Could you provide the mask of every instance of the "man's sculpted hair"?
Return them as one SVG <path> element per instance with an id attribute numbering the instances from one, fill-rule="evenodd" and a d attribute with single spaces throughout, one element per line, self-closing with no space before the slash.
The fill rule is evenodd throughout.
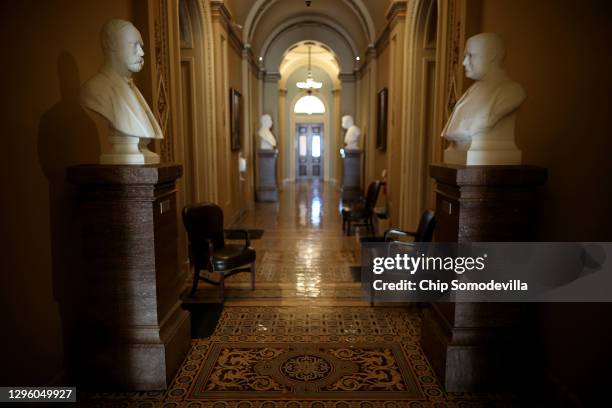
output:
<path id="1" fill-rule="evenodd" d="M 486 45 L 488 55 L 495 55 L 494 60 L 500 63 L 500 65 L 503 60 L 505 55 L 505 48 L 503 40 L 498 34 L 494 33 L 480 33 L 470 38 L 469 40 L 474 40 L 483 41 Z"/>
<path id="2" fill-rule="evenodd" d="M 105 53 L 112 51 L 116 49 L 116 43 L 118 34 L 124 29 L 132 25 L 132 23 L 128 21 L 119 19 L 111 19 L 105 23 L 102 29 L 101 34 L 101 41 L 102 47 Z"/>

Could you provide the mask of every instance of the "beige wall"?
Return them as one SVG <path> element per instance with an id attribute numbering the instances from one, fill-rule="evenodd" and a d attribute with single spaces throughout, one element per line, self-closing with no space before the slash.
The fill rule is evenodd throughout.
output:
<path id="1" fill-rule="evenodd" d="M 3 94 L 2 100 L 4 147 L 2 177 L 2 228 L 5 239 L 11 242 L 2 257 L 2 332 L 11 334 L 2 336 L 2 384 L 42 385 L 58 379 L 63 369 L 62 330 L 58 298 L 65 299 L 69 292 L 67 277 L 70 273 L 72 243 L 69 239 L 74 200 L 72 188 L 65 182 L 65 168 L 72 165 L 96 162 L 101 149 L 95 125 L 78 104 L 77 97 L 80 84 L 95 74 L 103 59 L 99 43 L 99 31 L 104 22 L 111 18 L 132 19 L 146 36 L 146 18 L 139 8 L 147 5 L 124 0 L 93 2 L 52 0 L 43 2 L 2 2 L 0 38 L 4 55 L 10 55 L 11 64 L 5 59 L 2 64 Z M 139 76 L 138 82 L 147 97 L 152 93 L 145 85 L 146 74 Z M 145 68 L 150 67 L 150 56 L 145 56 Z"/>
<path id="2" fill-rule="evenodd" d="M 381 197 L 388 205 L 391 225 L 397 225 L 399 218 L 400 191 L 402 178 L 401 167 L 401 151 L 402 125 L 405 113 L 402 107 L 404 73 L 403 68 L 405 18 L 402 16 L 391 21 L 376 45 L 376 58 L 375 63 L 376 69 L 374 89 L 370 87 L 370 74 L 367 66 L 362 68 L 362 74 L 359 78 L 360 101 L 359 118 L 358 123 L 370 123 L 369 131 L 364 136 L 369 139 L 366 143 L 366 156 L 365 161 L 368 169 L 364 182 L 364 190 L 373 179 L 380 179 L 382 171 L 386 168 L 388 175 L 386 193 L 386 197 Z M 376 111 L 378 92 L 384 88 L 388 89 L 387 134 L 386 151 L 376 150 L 377 124 L 378 119 Z M 367 105 L 373 100 L 373 105 Z M 368 65 L 373 61 L 366 61 Z"/>
<path id="3" fill-rule="evenodd" d="M 213 44 L 215 56 L 215 82 L 216 86 L 215 101 L 217 112 L 216 122 L 217 138 L 218 203 L 223 209 L 226 223 L 230 224 L 234 222 L 252 201 L 252 177 L 245 176 L 245 181 L 241 183 L 238 169 L 239 151 L 232 151 L 230 140 L 230 87 L 237 90 L 242 94 L 243 111 L 250 108 L 247 103 L 251 99 L 247 95 L 244 88 L 244 81 L 248 76 L 243 77 L 242 49 L 243 45 L 240 41 L 239 36 L 232 30 L 230 21 L 225 18 L 219 8 L 213 8 L 213 25 L 214 39 Z M 247 140 L 243 130 L 241 137 L 241 150 L 245 156 L 249 156 L 249 162 L 253 162 L 252 152 L 248 151 Z M 246 126 L 245 116 L 241 115 L 242 129 Z"/>

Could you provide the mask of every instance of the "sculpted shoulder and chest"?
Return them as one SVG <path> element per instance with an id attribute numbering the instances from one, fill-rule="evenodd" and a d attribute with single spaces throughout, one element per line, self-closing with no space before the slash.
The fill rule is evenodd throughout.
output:
<path id="1" fill-rule="evenodd" d="M 342 126 L 346 131 L 344 140 L 345 148 L 351 150 L 361 150 L 361 130 L 354 123 L 353 116 L 347 115 L 342 117 Z"/>
<path id="2" fill-rule="evenodd" d="M 130 22 L 122 20 L 109 20 L 102 29 L 102 46 L 106 60 L 97 74 L 81 86 L 80 98 L 82 106 L 106 119 L 111 130 L 109 138 L 111 150 L 100 157 L 100 164 L 148 164 L 159 163 L 159 156 L 147 149 L 147 145 L 151 139 L 163 139 L 162 130 L 143 96 L 133 82 L 132 75 L 140 71 L 144 64 L 143 42 L 140 33 Z"/>
<path id="3" fill-rule="evenodd" d="M 272 123 L 271 115 L 265 114 L 261 116 L 260 121 L 261 126 L 258 132 L 260 139 L 260 149 L 265 150 L 272 150 L 276 148 L 277 143 L 275 138 L 271 131 Z"/>
<path id="4" fill-rule="evenodd" d="M 476 81 L 457 102 L 441 135 L 451 142 L 444 154 L 444 163 L 464 165 L 504 165 L 521 163 L 521 152 L 516 145 L 514 135 L 516 112 L 527 96 L 521 85 L 511 80 L 501 66 L 505 52 L 501 38 L 494 33 L 482 33 L 468 39 L 463 63 L 467 77 Z"/>

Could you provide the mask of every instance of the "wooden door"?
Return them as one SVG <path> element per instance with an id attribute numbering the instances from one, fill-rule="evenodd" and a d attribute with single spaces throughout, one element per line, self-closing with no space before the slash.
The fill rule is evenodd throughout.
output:
<path id="1" fill-rule="evenodd" d="M 323 128 L 322 124 L 296 124 L 296 180 L 323 179 Z"/>

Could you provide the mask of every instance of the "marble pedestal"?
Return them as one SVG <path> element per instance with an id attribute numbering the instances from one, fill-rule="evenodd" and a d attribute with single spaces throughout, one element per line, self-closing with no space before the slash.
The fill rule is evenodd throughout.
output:
<path id="1" fill-rule="evenodd" d="M 362 159 L 361 161 L 362 150 L 344 149 L 343 162 L 341 197 L 343 201 L 353 201 L 362 196 L 361 177 L 362 172 L 361 167 Z"/>
<path id="2" fill-rule="evenodd" d="M 76 363 L 73 374 L 80 386 L 119 390 L 162 390 L 168 386 L 190 347 L 190 320 L 188 312 L 182 309 L 179 296 L 185 280 L 178 267 L 176 190 L 175 183 L 182 174 L 182 167 L 178 165 L 127 166 L 123 165 L 86 165 L 68 168 L 67 179 L 77 186 L 80 238 L 80 280 L 76 302 L 76 350 L 72 350 Z"/>
<path id="3" fill-rule="evenodd" d="M 258 183 L 256 191 L 256 195 L 257 201 L 264 202 L 278 202 L 277 171 L 277 165 L 278 149 L 271 150 L 259 149 L 258 154 L 259 172 Z"/>
<path id="4" fill-rule="evenodd" d="M 436 303 L 424 312 L 421 343 L 424 351 L 447 392 L 467 392 L 504 389 L 516 386 L 518 362 L 524 360 L 524 356 L 519 356 L 520 348 L 515 337 L 523 331 L 519 330 L 527 305 L 512 303 Z M 537 202 L 537 188 L 544 184 L 547 176 L 547 169 L 530 166 L 472 166 L 430 165 L 430 176 L 436 180 L 436 223 L 435 242 L 496 242 L 529 241 L 533 235 Z"/>

